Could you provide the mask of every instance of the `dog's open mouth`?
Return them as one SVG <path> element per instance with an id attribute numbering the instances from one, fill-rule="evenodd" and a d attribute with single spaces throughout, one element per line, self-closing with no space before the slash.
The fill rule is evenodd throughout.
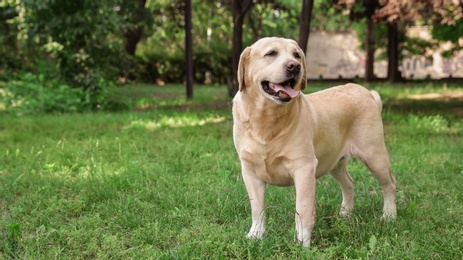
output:
<path id="1" fill-rule="evenodd" d="M 262 83 L 263 91 L 272 96 L 276 99 L 283 102 L 288 102 L 293 98 L 299 95 L 300 91 L 294 89 L 294 85 L 296 84 L 296 80 L 294 79 L 290 79 L 281 83 L 275 83 L 268 81 L 263 81 Z"/>

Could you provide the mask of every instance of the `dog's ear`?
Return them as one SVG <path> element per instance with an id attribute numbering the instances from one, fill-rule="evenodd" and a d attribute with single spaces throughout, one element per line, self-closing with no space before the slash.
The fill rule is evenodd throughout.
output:
<path id="1" fill-rule="evenodd" d="M 306 62 L 305 53 L 301 50 L 300 49 L 301 57 L 301 61 L 303 70 L 301 86 L 301 90 L 302 90 L 306 89 L 307 85 L 307 66 Z"/>
<path id="2" fill-rule="evenodd" d="M 249 48 L 248 46 L 241 54 L 239 62 L 237 74 L 237 78 L 239 86 L 239 91 L 243 91 L 245 87 L 245 77 L 247 61 L 245 60 L 249 57 L 251 50 L 250 46 Z"/>

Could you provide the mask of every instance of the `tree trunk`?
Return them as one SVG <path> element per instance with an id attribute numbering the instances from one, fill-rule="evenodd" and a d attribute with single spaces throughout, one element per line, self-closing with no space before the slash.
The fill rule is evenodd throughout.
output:
<path id="1" fill-rule="evenodd" d="M 187 99 L 193 98 L 193 67 L 192 34 L 192 17 L 191 4 L 191 0 L 185 0 L 185 33 L 186 67 L 186 95 Z"/>
<path id="2" fill-rule="evenodd" d="M 124 36 L 125 45 L 124 45 L 126 52 L 130 57 L 125 62 L 128 66 L 122 70 L 122 76 L 120 79 L 120 83 L 126 83 L 128 79 L 135 80 L 134 72 L 135 58 L 136 48 L 143 35 L 144 26 L 143 22 L 144 18 L 145 6 L 146 0 L 137 0 L 134 4 L 135 6 L 133 14 L 130 18 L 130 23 L 136 24 L 136 26 L 124 33 L 123 38 Z"/>
<path id="3" fill-rule="evenodd" d="M 144 12 L 145 8 L 146 0 L 137 0 L 136 3 L 136 11 L 133 17 L 133 22 L 138 25 L 132 30 L 128 31 L 124 34 L 125 42 L 125 49 L 129 55 L 134 56 L 136 51 L 136 47 L 141 38 L 142 38 L 144 26 L 140 24 L 143 20 L 144 16 Z"/>
<path id="4" fill-rule="evenodd" d="M 125 40 L 125 49 L 128 54 L 133 57 L 134 55 L 135 57 L 136 47 L 142 36 L 143 32 L 143 28 L 141 27 L 127 32 L 124 34 Z"/>
<path id="5" fill-rule="evenodd" d="M 399 82 L 401 79 L 401 75 L 398 69 L 399 63 L 399 50 L 398 52 L 399 34 L 397 24 L 395 23 L 393 24 L 389 23 L 387 24 L 388 32 L 388 45 L 387 49 L 388 59 L 388 80 L 392 83 Z"/>
<path id="6" fill-rule="evenodd" d="M 366 50 L 365 73 L 365 81 L 370 82 L 375 79 L 374 70 L 374 58 L 375 50 L 374 27 L 374 23 L 372 19 L 372 15 L 374 14 L 375 10 L 375 0 L 371 0 L 365 3 L 366 11 L 366 23 L 367 27 L 366 38 Z"/>
<path id="7" fill-rule="evenodd" d="M 299 34 L 299 39 L 298 43 L 300 47 L 303 51 L 305 54 L 307 51 L 307 47 L 310 31 L 310 26 L 312 14 L 314 0 L 303 0 L 302 5 L 302 9 L 300 14 L 299 25 L 300 23 Z"/>
<path id="8" fill-rule="evenodd" d="M 230 96 L 233 98 L 238 91 L 237 70 L 238 71 L 239 60 L 242 50 L 242 27 L 244 22 L 244 18 L 246 13 L 249 9 L 252 3 L 252 0 L 233 0 L 233 26 L 232 61 L 232 84 L 230 92 Z"/>

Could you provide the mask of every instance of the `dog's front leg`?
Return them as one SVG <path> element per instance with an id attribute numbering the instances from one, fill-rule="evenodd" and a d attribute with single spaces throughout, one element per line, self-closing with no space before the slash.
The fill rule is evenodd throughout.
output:
<path id="1" fill-rule="evenodd" d="M 308 167 L 299 169 L 296 172 L 294 176 L 294 180 L 296 191 L 296 213 L 295 220 L 296 224 L 297 240 L 303 244 L 303 246 L 310 246 L 311 238 L 311 234 L 315 223 L 316 209 L 315 207 L 316 205 L 315 195 L 316 181 L 315 173 L 316 169 L 316 160 L 313 164 Z"/>
<path id="2" fill-rule="evenodd" d="M 248 194 L 251 206 L 252 214 L 252 225 L 250 230 L 246 237 L 250 238 L 254 238 L 261 239 L 265 231 L 265 224 L 266 218 L 264 210 L 265 204 L 265 193 L 266 183 L 257 177 L 254 172 L 249 169 L 250 168 L 243 167 L 243 178 Z"/>

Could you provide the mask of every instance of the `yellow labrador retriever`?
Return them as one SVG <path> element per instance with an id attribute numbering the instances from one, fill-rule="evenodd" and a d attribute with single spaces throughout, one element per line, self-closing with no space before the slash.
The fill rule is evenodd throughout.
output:
<path id="1" fill-rule="evenodd" d="M 338 181 L 342 190 L 342 204 L 340 214 L 346 216 L 352 211 L 354 202 L 353 181 L 346 168 L 347 160 L 353 155 L 364 162 L 382 186 L 384 199 L 383 218 L 392 218 L 396 217 L 395 180 L 391 173 L 389 157 L 384 140 L 381 112 L 382 106 L 379 94 L 356 84 L 348 84 L 307 95 L 301 94 L 307 85 L 305 56 L 295 41 L 282 38 L 263 38 L 244 50 L 240 58 L 238 75 L 239 91 L 233 99 L 233 115 L 234 119 L 233 134 L 235 146 L 241 162 L 243 179 L 249 196 L 252 210 L 252 225 L 247 237 L 261 239 L 265 231 L 265 216 L 264 209 L 266 184 L 281 186 L 295 185 L 296 193 L 296 215 L 295 219 L 297 238 L 304 246 L 309 246 L 312 231 L 315 221 L 315 187 L 317 178 L 328 172 Z"/>

